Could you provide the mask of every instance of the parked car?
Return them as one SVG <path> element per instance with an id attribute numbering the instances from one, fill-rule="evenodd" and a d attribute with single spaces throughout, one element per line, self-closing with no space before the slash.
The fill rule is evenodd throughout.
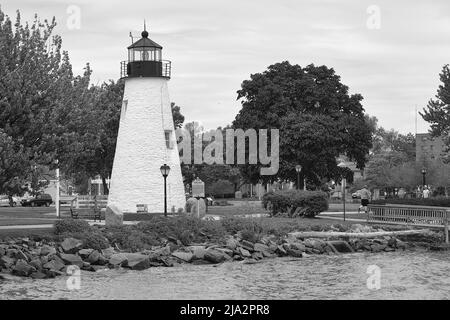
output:
<path id="1" fill-rule="evenodd" d="M 51 195 L 47 194 L 40 194 L 35 197 L 24 199 L 21 202 L 22 206 L 33 206 L 31 207 L 39 206 L 43 206 L 45 205 L 46 207 L 50 206 L 53 202 Z"/>
<path id="2" fill-rule="evenodd" d="M 11 204 L 8 196 L 6 195 L 1 195 L 0 198 L 0 206 L 11 206 L 15 207 L 16 206 L 20 203 L 20 199 L 16 197 L 12 197 L 13 201 L 12 206 Z"/>

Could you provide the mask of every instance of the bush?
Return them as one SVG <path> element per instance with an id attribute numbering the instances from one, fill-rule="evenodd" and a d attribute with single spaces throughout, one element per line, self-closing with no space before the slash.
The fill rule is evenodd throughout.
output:
<path id="1" fill-rule="evenodd" d="M 99 251 L 110 247 L 110 243 L 109 242 L 102 234 L 98 232 L 93 232 L 95 233 L 86 233 L 84 234 L 82 239 L 83 243 L 83 248 L 90 249 L 98 250 Z"/>
<path id="2" fill-rule="evenodd" d="M 57 220 L 54 224 L 54 234 L 58 235 L 66 233 L 83 233 L 88 232 L 92 229 L 88 222 L 84 220 L 72 219 L 63 219 L 61 220 Z"/>
<path id="3" fill-rule="evenodd" d="M 264 208 L 271 211 L 273 216 L 281 214 L 290 217 L 296 217 L 300 216 L 309 217 L 313 217 L 328 209 L 327 193 L 319 191 L 288 190 L 286 191 L 273 191 L 268 193 L 263 196 L 263 204 Z"/>
<path id="4" fill-rule="evenodd" d="M 450 207 L 450 198 L 446 197 L 436 197 L 434 198 L 428 198 L 424 199 L 424 198 L 401 199 L 396 199 L 376 200 L 372 201 L 372 204 L 378 204 L 380 205 L 391 204 L 412 205 L 423 206 Z"/>

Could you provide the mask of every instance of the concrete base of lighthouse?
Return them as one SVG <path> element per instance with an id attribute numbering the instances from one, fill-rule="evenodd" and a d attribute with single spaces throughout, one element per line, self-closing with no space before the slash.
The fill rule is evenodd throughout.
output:
<path id="1" fill-rule="evenodd" d="M 126 78 L 125 83 L 125 89 L 116 149 L 111 180 L 110 192 L 108 206 L 113 205 L 124 213 L 130 212 L 135 213 L 138 205 L 145 205 L 149 213 L 164 213 L 164 179 L 159 168 L 164 164 L 169 165 L 171 169 L 167 181 L 167 207 L 169 212 L 185 207 L 185 192 L 183 183 L 170 103 L 167 84 L 168 79 L 155 77 L 144 77 L 142 78 Z"/>

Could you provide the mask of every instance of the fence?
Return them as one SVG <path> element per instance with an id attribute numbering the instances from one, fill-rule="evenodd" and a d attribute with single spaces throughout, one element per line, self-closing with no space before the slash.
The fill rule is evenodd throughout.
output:
<path id="1" fill-rule="evenodd" d="M 386 205 L 369 205 L 369 211 L 367 219 L 368 223 L 377 223 L 396 224 L 412 226 L 444 228 L 446 243 L 449 243 L 449 232 L 450 208 L 438 207 L 417 206 L 403 205 L 392 205 L 388 204 Z"/>

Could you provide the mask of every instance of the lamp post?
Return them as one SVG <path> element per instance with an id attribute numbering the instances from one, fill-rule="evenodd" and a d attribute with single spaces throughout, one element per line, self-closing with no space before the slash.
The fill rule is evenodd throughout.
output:
<path id="1" fill-rule="evenodd" d="M 343 213 L 344 221 L 346 221 L 346 198 L 345 200 L 346 194 L 346 179 L 344 175 L 342 175 L 342 183 L 341 181 L 342 186 L 342 190 L 343 206 Z M 338 165 L 339 168 L 347 168 L 346 164 L 344 162 L 340 162 Z"/>
<path id="2" fill-rule="evenodd" d="M 295 170 L 296 168 L 297 176 L 297 190 L 301 189 L 300 188 L 300 173 L 302 169 L 302 166 L 300 165 L 296 165 Z"/>
<path id="3" fill-rule="evenodd" d="M 426 178 L 427 170 L 424 166 L 424 168 L 422 168 L 421 173 L 422 173 L 422 177 L 423 187 L 425 187 L 426 183 Z"/>
<path id="4" fill-rule="evenodd" d="M 170 171 L 170 167 L 166 164 L 163 164 L 165 165 L 161 166 L 160 170 L 164 178 L 164 214 L 166 218 L 167 216 L 167 176 L 168 176 Z"/>
<path id="5" fill-rule="evenodd" d="M 55 201 L 56 205 L 56 215 L 59 219 L 60 217 L 60 173 L 59 164 L 59 160 L 55 160 L 55 164 L 57 165 L 56 172 L 56 197 Z"/>

